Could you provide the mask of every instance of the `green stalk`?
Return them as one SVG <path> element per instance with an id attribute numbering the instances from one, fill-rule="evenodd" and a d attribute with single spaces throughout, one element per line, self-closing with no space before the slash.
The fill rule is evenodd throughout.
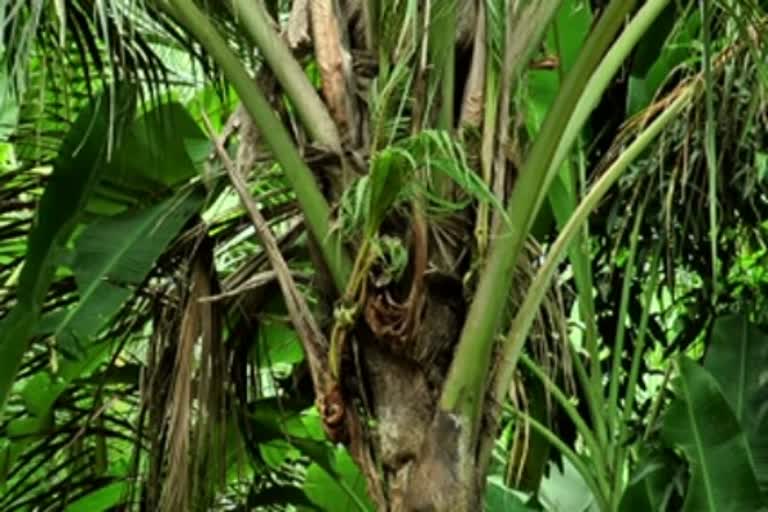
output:
<path id="1" fill-rule="evenodd" d="M 651 268 L 652 276 L 647 285 L 643 298 L 643 309 L 637 337 L 634 348 L 627 388 L 627 393 L 622 415 L 622 420 L 618 426 L 618 433 L 616 442 L 618 446 L 615 457 L 614 486 L 613 498 L 617 507 L 623 482 L 621 471 L 627 456 L 627 447 L 623 445 L 627 432 L 629 420 L 634 403 L 635 390 L 639 376 L 640 365 L 645 346 L 645 341 L 650 310 L 653 294 L 657 287 L 659 277 L 658 264 L 662 246 L 657 246 L 651 261 Z"/>
<path id="2" fill-rule="evenodd" d="M 683 109 L 689 102 L 693 94 L 693 86 L 688 86 L 669 107 L 652 122 L 615 161 L 584 198 L 552 246 L 544 263 L 537 273 L 526 294 L 525 299 L 513 321 L 508 335 L 504 343 L 501 359 L 502 363 L 497 377 L 493 397 L 503 396 L 513 374 L 532 323 L 552 278 L 570 243 L 578 233 L 589 214 L 593 211 L 610 188 L 619 178 L 627 168 L 648 146 L 659 134 Z"/>
<path id="3" fill-rule="evenodd" d="M 330 229 L 330 209 L 311 171 L 303 161 L 287 130 L 275 115 L 260 89 L 204 13 L 190 0 L 170 0 L 170 4 L 160 3 L 163 7 L 171 7 L 168 11 L 192 34 L 221 68 L 256 124 L 267 145 L 282 168 L 297 198 L 310 232 L 318 243 L 338 290 L 344 290 L 350 271 L 350 263 L 343 251 L 339 234 Z"/>
<path id="4" fill-rule="evenodd" d="M 454 126 L 455 68 L 455 52 L 457 9 L 451 0 L 433 0 L 436 5 L 431 6 L 432 17 L 430 29 L 430 44 L 432 51 L 432 63 L 439 71 L 437 75 L 440 85 L 440 109 L 438 113 L 437 128 L 451 132 Z"/>
<path id="5" fill-rule="evenodd" d="M 578 454 L 574 451 L 553 432 L 548 428 L 534 418 L 524 412 L 505 404 L 505 408 L 511 413 L 522 420 L 527 421 L 533 429 L 537 431 L 569 461 L 584 480 L 598 502 L 600 510 L 608 510 L 607 505 L 608 503 L 607 496 L 609 488 L 601 473 L 598 473 L 597 478 Z"/>
<path id="6" fill-rule="evenodd" d="M 672 362 L 673 358 L 669 358 L 666 367 L 661 385 L 659 387 L 659 392 L 654 398 L 646 420 L 646 427 L 644 431 L 642 439 L 644 442 L 648 440 L 656 425 L 656 421 L 661 411 L 661 407 L 665 396 L 665 391 L 667 390 L 672 373 L 673 366 Z"/>
<path id="7" fill-rule="evenodd" d="M 566 121 L 571 117 L 583 90 L 633 4 L 633 0 L 612 0 L 596 27 L 585 43 L 577 61 L 568 76 L 544 123 L 513 191 L 507 214 L 515 223 L 501 223 L 496 238 L 491 246 L 489 256 L 463 328 L 457 350 L 443 388 L 440 403 L 441 410 L 460 413 L 468 418 L 472 427 L 470 441 L 474 444 L 483 405 L 494 339 L 499 329 L 518 257 L 536 214 L 536 199 L 545 182 L 545 175 L 554 155 Z"/>
<path id="8" fill-rule="evenodd" d="M 535 210 L 538 211 L 545 198 L 551 182 L 565 160 L 582 127 L 600 100 L 603 92 L 630 52 L 671 0 L 650 0 L 640 9 L 602 61 L 599 69 L 592 77 L 567 124 L 562 136 L 557 143 L 557 148 L 545 176 L 544 184 L 540 190 Z M 585 321 L 587 325 L 586 347 L 590 357 L 590 388 L 598 400 L 603 401 L 602 386 L 602 377 L 600 367 L 596 327 L 593 314 L 587 309 Z"/>
<path id="9" fill-rule="evenodd" d="M 583 228 L 577 235 L 568 250 L 568 255 L 577 292 L 578 308 L 580 316 L 585 325 L 583 333 L 586 348 L 597 344 L 597 330 L 593 292 L 594 292 L 589 245 L 588 223 Z M 565 225 L 578 204 L 579 197 L 586 193 L 582 190 L 576 192 L 572 176 L 574 173 L 567 159 L 560 170 L 561 176 L 566 173 L 572 180 L 554 181 L 548 193 L 548 200 L 560 230 Z M 607 431 L 604 424 L 604 397 L 602 385 L 598 380 L 597 384 L 591 377 L 595 372 L 587 372 L 580 356 L 576 354 L 573 359 L 580 385 L 587 400 L 590 415 L 596 430 L 597 436 L 601 443 L 605 445 L 607 438 Z M 587 181 L 581 176 L 581 183 Z M 582 150 L 578 154 L 582 157 Z"/>
<path id="10" fill-rule="evenodd" d="M 700 5 L 702 21 L 703 45 L 703 62 L 706 118 L 705 127 L 705 140 L 704 149 L 707 168 L 708 186 L 708 208 L 710 228 L 709 232 L 710 238 L 710 249 L 712 264 L 712 304 L 716 302 L 719 290 L 718 281 L 718 265 L 717 240 L 718 236 L 717 213 L 717 155 L 715 135 L 716 129 L 715 125 L 714 102 L 710 24 L 711 23 L 710 12 L 711 7 L 710 0 L 700 0 Z"/>
<path id="11" fill-rule="evenodd" d="M 592 423 L 594 427 L 598 441 L 604 445 L 607 441 L 601 409 L 602 405 L 601 395 L 596 394 L 592 391 L 591 382 L 587 371 L 579 352 L 573 343 L 568 343 L 568 349 L 570 353 L 571 361 L 576 374 L 576 378 L 584 393 L 583 395 L 587 405 Z M 501 389 L 497 382 L 495 390 Z"/>
<path id="12" fill-rule="evenodd" d="M 368 50 L 375 55 L 378 47 L 378 32 L 379 12 L 380 12 L 378 0 L 363 0 L 362 5 L 363 13 L 365 21 L 366 43 Z"/>
<path id="13" fill-rule="evenodd" d="M 585 326 L 584 335 L 584 344 L 589 355 L 589 368 L 586 392 L 591 396 L 593 407 L 592 412 L 599 439 L 605 442 L 607 437 L 603 414 L 604 404 L 604 396 L 599 356 L 598 333 L 593 293 L 593 284 L 591 260 L 583 255 L 586 251 L 582 251 L 580 246 L 588 248 L 589 241 L 588 232 L 585 226 L 575 238 L 575 243 L 571 252 L 580 254 L 572 259 L 574 278 L 578 292 L 579 310 Z"/>
<path id="14" fill-rule="evenodd" d="M 257 47 L 285 92 L 289 97 L 305 127 L 314 139 L 337 153 L 341 152 L 341 144 L 337 128 L 321 98 L 310 82 L 300 65 L 282 39 L 273 29 L 268 16 L 260 3 L 246 0 L 231 0 L 231 10 Z"/>
<path id="15" fill-rule="evenodd" d="M 534 361 L 524 354 L 521 354 L 521 361 L 542 383 L 558 404 L 573 422 L 578 432 L 582 437 L 587 447 L 592 458 L 601 471 L 606 471 L 607 468 L 601 447 L 593 433 L 577 410 L 559 386 L 549 378 L 549 377 Z"/>
<path id="16" fill-rule="evenodd" d="M 343 355 L 347 336 L 349 331 L 353 326 L 360 312 L 361 305 L 357 303 L 363 284 L 367 278 L 373 261 L 371 254 L 373 247 L 373 234 L 366 234 L 359 249 L 349 278 L 341 300 L 341 305 L 337 307 L 335 314 L 335 321 L 332 329 L 328 357 L 328 366 L 332 377 L 338 382 L 341 372 L 341 359 Z"/>
<path id="17" fill-rule="evenodd" d="M 650 270 L 652 276 L 647 286 L 643 299 L 643 310 L 640 323 L 638 330 L 638 335 L 635 341 L 630 373 L 628 380 L 627 389 L 620 428 L 622 433 L 626 431 L 626 425 L 630 418 L 632 408 L 634 404 L 635 389 L 639 378 L 640 365 L 644 348 L 651 305 L 651 301 L 657 285 L 659 277 L 658 264 L 661 251 L 660 245 L 658 246 L 651 261 Z"/>
<path id="18" fill-rule="evenodd" d="M 606 413 L 610 415 L 612 428 L 617 431 L 619 425 L 618 405 L 618 388 L 621 369 L 621 357 L 623 353 L 630 289 L 632 280 L 635 274 L 635 261 L 640 229 L 644 215 L 645 202 L 643 202 L 635 220 L 630 237 L 630 245 L 628 258 L 624 273 L 619 309 L 617 317 L 617 331 L 614 345 L 609 386 L 609 396 Z"/>

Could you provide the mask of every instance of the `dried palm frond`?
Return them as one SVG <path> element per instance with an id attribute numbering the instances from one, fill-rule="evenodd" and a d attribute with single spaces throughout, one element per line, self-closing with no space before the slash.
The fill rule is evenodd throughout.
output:
<path id="1" fill-rule="evenodd" d="M 151 356 L 142 392 L 145 405 L 149 413 L 147 429 L 152 445 L 150 480 L 145 483 L 147 504 L 158 510 L 189 510 L 192 503 L 212 503 L 214 490 L 221 484 L 225 469 L 223 453 L 220 448 L 225 441 L 224 433 L 226 429 L 227 357 L 222 343 L 218 304 L 203 299 L 212 295 L 218 288 L 212 269 L 211 244 L 203 241 L 185 263 L 186 272 L 178 276 L 178 282 L 166 292 L 175 295 L 175 300 L 160 307 L 150 350 Z"/>

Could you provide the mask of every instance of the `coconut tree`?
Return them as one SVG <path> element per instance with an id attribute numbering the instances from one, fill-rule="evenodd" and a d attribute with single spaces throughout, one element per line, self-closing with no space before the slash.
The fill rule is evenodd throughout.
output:
<path id="1" fill-rule="evenodd" d="M 18 108 L 10 135 L 14 150 L 2 178 L 6 208 L 3 312 L 0 334 L 0 401 L 7 415 L 3 466 L 12 485 L 4 506 L 33 507 L 26 469 L 46 454 L 66 452 L 62 472 L 106 474 L 110 442 L 123 435 L 136 442 L 129 465 L 141 484 L 110 489 L 145 510 L 188 510 L 230 506 L 238 497 L 250 507 L 263 490 L 282 489 L 302 475 L 274 467 L 238 496 L 230 474 L 239 449 L 281 437 L 324 470 L 341 475 L 340 454 L 318 451 L 319 441 L 267 416 L 250 400 L 277 382 L 263 377 L 258 359 L 276 355 L 253 346 L 253 331 L 268 340 L 292 336 L 304 352 L 290 367 L 297 397 L 312 396 L 327 440 L 344 445 L 366 479 L 368 498 L 378 511 L 480 511 L 489 472 L 498 471 L 497 454 L 507 449 L 506 480 L 535 493 L 553 448 L 575 468 L 600 511 L 658 502 L 631 499 L 648 481 L 630 479 L 642 457 L 633 437 L 637 412 L 650 406 L 645 440 L 663 416 L 666 438 L 689 462 L 692 476 L 678 493 L 688 507 L 760 509 L 761 465 L 750 463 L 761 423 L 751 431 L 751 409 L 734 408 L 733 471 L 706 463 L 712 441 L 688 446 L 681 431 L 711 440 L 697 407 L 716 402 L 730 415 L 728 387 L 713 397 L 704 392 L 724 373 L 683 360 L 663 368 L 682 383 L 674 405 L 638 395 L 653 340 L 679 335 L 664 359 L 727 328 L 715 320 L 742 298 L 728 284 L 742 238 L 727 230 L 759 230 L 764 128 L 763 7 L 760 2 L 580 1 L 318 1 L 270 2 L 170 0 L 33 1 L 3 6 L 7 95 Z M 658 315 L 660 291 L 688 294 L 674 305 L 701 305 L 681 320 L 685 328 L 653 329 L 669 318 Z M 78 478 L 74 488 L 56 484 L 48 507 L 105 492 L 104 481 Z M 706 285 L 677 284 L 684 269 Z M 736 474 L 743 486 L 725 486 Z"/>

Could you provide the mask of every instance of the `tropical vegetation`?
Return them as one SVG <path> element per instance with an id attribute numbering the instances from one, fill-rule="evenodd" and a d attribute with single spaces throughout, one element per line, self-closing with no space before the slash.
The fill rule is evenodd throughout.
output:
<path id="1" fill-rule="evenodd" d="M 750 511 L 768 510 L 768 248 L 768 74 L 766 45 L 768 1 L 748 0 L 15 0 L 0 4 L 0 56 L 0 511 L 239 511 Z"/>

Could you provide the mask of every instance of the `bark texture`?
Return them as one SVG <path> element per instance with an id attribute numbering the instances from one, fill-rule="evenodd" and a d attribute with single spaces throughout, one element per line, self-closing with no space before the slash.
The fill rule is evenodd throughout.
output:
<path id="1" fill-rule="evenodd" d="M 426 276 L 426 295 L 423 316 L 415 338 L 398 350 L 387 340 L 369 339 L 360 344 L 362 373 L 370 417 L 375 418 L 375 425 L 365 434 L 368 448 L 381 471 L 363 471 L 377 480 L 368 485 L 384 489 L 377 505 L 378 510 L 392 512 L 456 512 L 476 510 L 479 487 L 473 483 L 469 488 L 465 482 L 474 482 L 474 448 L 462 445 L 465 427 L 454 416 L 437 411 L 438 397 L 463 320 L 465 307 L 461 285 L 457 280 L 443 275 Z"/>

